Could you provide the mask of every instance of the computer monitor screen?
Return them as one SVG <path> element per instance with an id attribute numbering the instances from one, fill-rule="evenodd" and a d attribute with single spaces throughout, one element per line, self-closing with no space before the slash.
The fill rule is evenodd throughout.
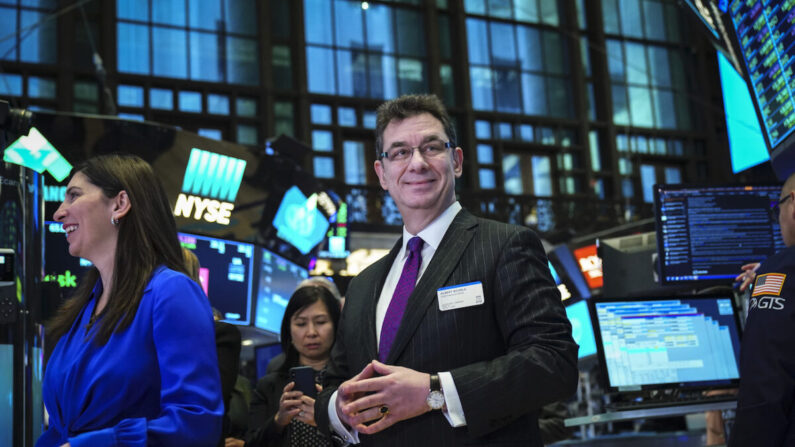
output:
<path id="1" fill-rule="evenodd" d="M 265 249 L 261 249 L 262 257 L 258 271 L 259 279 L 256 303 L 255 319 L 254 323 L 256 327 L 279 334 L 283 316 L 288 302 L 297 285 L 309 276 L 306 268 L 297 265 Z"/>
<path id="2" fill-rule="evenodd" d="M 201 266 L 199 272 L 200 282 L 202 287 L 209 298 L 210 304 L 221 312 L 225 322 L 236 324 L 246 325 L 250 323 L 254 246 L 251 244 L 183 233 L 179 233 L 179 239 L 182 246 L 191 250 L 198 258 Z"/>
<path id="3" fill-rule="evenodd" d="M 779 199 L 781 185 L 747 185 L 702 187 L 681 185 L 655 185 L 655 206 L 661 283 L 667 284 L 681 284 L 701 282 L 730 283 L 741 271 L 741 265 L 752 262 L 759 262 L 784 247 L 778 222 L 769 215 L 770 206 Z"/>
<path id="4" fill-rule="evenodd" d="M 578 358 L 582 358 L 592 356 L 597 353 L 596 343 L 588 307 L 586 299 L 571 303 L 566 306 L 566 314 L 572 326 L 572 336 L 574 340 L 579 346 Z"/>
<path id="5" fill-rule="evenodd" d="M 83 275 L 91 268 L 92 263 L 85 259 L 73 256 L 69 252 L 69 244 L 66 239 L 66 235 L 60 222 L 45 221 L 44 230 L 44 282 L 56 282 L 63 293 L 68 296 L 74 291 Z"/>
<path id="6" fill-rule="evenodd" d="M 659 388 L 700 388 L 734 386 L 738 385 L 740 340 L 739 320 L 732 301 L 732 295 L 702 296 L 621 298 L 593 297 L 591 307 L 599 357 L 610 392 L 636 391 Z"/>
<path id="7" fill-rule="evenodd" d="M 590 291 L 577 262 L 568 246 L 564 244 L 556 247 L 548 253 L 549 261 L 555 266 L 556 272 L 559 276 L 561 280 L 567 287 L 571 295 L 575 297 L 587 298 L 592 295 Z"/>

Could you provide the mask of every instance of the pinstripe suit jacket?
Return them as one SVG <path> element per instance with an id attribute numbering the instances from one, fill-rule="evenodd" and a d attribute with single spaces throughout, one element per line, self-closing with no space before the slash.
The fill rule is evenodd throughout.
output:
<path id="1" fill-rule="evenodd" d="M 537 417 L 538 410 L 545 404 L 570 397 L 575 391 L 578 378 L 577 351 L 559 294 L 551 277 L 540 239 L 529 229 L 474 217 L 462 209 L 447 230 L 439 247 L 412 294 L 386 363 L 429 373 L 449 370 L 456 385 L 467 421 L 467 427 L 453 428 L 438 410 L 398 423 L 375 435 L 359 435 L 363 445 L 426 446 L 492 445 L 542 446 Z M 376 304 L 388 272 L 401 246 L 399 241 L 389 254 L 366 269 L 350 282 L 346 295 L 346 301 L 328 371 L 328 384 L 316 402 L 316 418 L 320 429 L 329 428 L 327 409 L 330 396 L 338 384 L 361 371 L 377 354 L 375 327 Z M 476 282 L 482 282 L 485 301 L 482 305 L 445 311 L 438 310 L 436 290 L 442 287 Z"/>

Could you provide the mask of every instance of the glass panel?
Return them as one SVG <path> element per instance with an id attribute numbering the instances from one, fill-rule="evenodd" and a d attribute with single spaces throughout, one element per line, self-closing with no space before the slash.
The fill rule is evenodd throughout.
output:
<path id="1" fill-rule="evenodd" d="M 553 195 L 552 194 L 551 162 L 549 156 L 532 156 L 532 172 L 534 195 L 546 197 Z"/>
<path id="2" fill-rule="evenodd" d="M 304 0 L 304 12 L 305 34 L 307 43 L 328 44 L 332 42 L 332 23 L 330 19 L 332 17 L 331 8 L 331 1 L 327 0 Z M 309 48 L 307 48 L 307 54 L 309 54 Z M 312 60 L 308 57 L 308 62 Z M 308 70 L 309 74 L 312 71 Z"/>
<path id="3" fill-rule="evenodd" d="M 312 130 L 312 148 L 317 151 L 324 151 L 328 152 L 333 151 L 333 135 L 331 131 L 323 130 Z"/>
<path id="4" fill-rule="evenodd" d="M 647 39 L 658 40 L 665 40 L 665 24 L 663 8 L 661 3 L 653 0 L 645 0 L 643 4 L 644 19 L 646 35 Z"/>
<path id="5" fill-rule="evenodd" d="M 629 96 L 631 116 L 631 122 L 633 126 L 652 127 L 654 124 L 652 113 L 650 92 L 648 88 L 642 87 L 634 87 L 630 86 L 628 90 L 629 92 Z"/>
<path id="6" fill-rule="evenodd" d="M 148 28 L 143 25 L 137 25 L 122 23 L 117 23 L 118 66 L 118 70 L 125 73 L 144 74 L 150 74 L 149 57 L 149 51 L 150 45 Z"/>
<path id="7" fill-rule="evenodd" d="M 207 104 L 208 112 L 213 114 L 226 115 L 230 114 L 230 103 L 228 95 L 212 94 L 208 94 L 207 99 Z"/>
<path id="8" fill-rule="evenodd" d="M 493 17 L 506 18 L 511 18 L 511 6 L 512 0 L 487 0 L 488 10 L 488 15 Z"/>
<path id="9" fill-rule="evenodd" d="M 345 180 L 346 184 L 354 184 L 361 185 L 366 184 L 366 171 L 365 164 L 364 143 L 355 141 L 343 141 L 343 147 L 345 174 Z"/>
<path id="10" fill-rule="evenodd" d="M 648 46 L 651 77 L 651 81 L 654 86 L 669 87 L 671 86 L 671 75 L 668 60 L 668 50 L 664 48 L 655 46 Z"/>
<path id="11" fill-rule="evenodd" d="M 627 91 L 625 86 L 613 84 L 612 89 L 613 117 L 613 123 L 621 125 L 630 125 L 627 98 Z"/>
<path id="12" fill-rule="evenodd" d="M 440 55 L 442 59 L 448 59 L 452 58 L 452 43 L 450 37 L 450 30 L 449 17 L 446 15 L 439 15 L 437 23 L 439 39 Z"/>
<path id="13" fill-rule="evenodd" d="M 360 2 L 354 2 L 347 0 L 334 0 L 334 15 L 335 19 L 336 43 L 338 46 L 348 48 L 365 48 L 363 32 L 362 10 Z M 325 44 L 329 44 L 328 40 Z"/>
<path id="14" fill-rule="evenodd" d="M 338 124 L 341 126 L 353 127 L 357 125 L 357 118 L 355 109 L 347 107 L 339 107 L 337 111 L 338 115 Z"/>
<path id="15" fill-rule="evenodd" d="M 634 196 L 634 186 L 631 179 L 623 179 L 622 182 L 622 193 L 624 198 L 633 198 Z"/>
<path id="16" fill-rule="evenodd" d="M 365 17 L 367 36 L 367 45 L 369 49 L 377 52 L 394 53 L 395 49 L 393 42 L 393 38 L 394 34 L 392 26 L 393 25 L 392 8 L 387 6 L 379 5 L 371 5 L 365 12 Z"/>
<path id="17" fill-rule="evenodd" d="M 536 23 L 539 21 L 538 9 L 536 0 L 515 0 L 514 3 L 516 20 L 525 22 Z"/>
<path id="18" fill-rule="evenodd" d="M 579 41 L 580 45 L 580 53 L 584 76 L 589 77 L 591 76 L 591 66 L 589 52 L 589 41 L 586 36 L 582 36 Z"/>
<path id="19" fill-rule="evenodd" d="M 641 84 L 645 85 L 649 82 L 645 51 L 645 47 L 641 44 L 627 43 L 625 44 L 626 60 L 630 61 L 627 65 L 627 83 Z"/>
<path id="20" fill-rule="evenodd" d="M 619 174 L 624 175 L 631 175 L 633 170 L 631 161 L 629 159 L 625 158 L 621 157 L 623 158 L 619 158 L 618 162 L 619 170 Z"/>
<path id="21" fill-rule="evenodd" d="M 203 109 L 202 106 L 202 97 L 201 93 L 197 92 L 183 91 L 178 92 L 179 106 L 179 111 L 201 113 Z"/>
<path id="22" fill-rule="evenodd" d="M 618 0 L 619 9 L 621 20 L 622 35 L 634 37 L 643 37 L 642 25 L 641 20 L 640 0 Z"/>
<path id="23" fill-rule="evenodd" d="M 205 32 L 195 32 L 190 32 L 190 79 L 214 82 L 221 82 L 224 80 L 225 68 L 222 61 L 219 59 L 220 53 L 218 45 L 220 37 L 216 34 Z"/>
<path id="24" fill-rule="evenodd" d="M 144 107 L 144 89 L 138 86 L 124 85 L 119 85 L 117 88 L 117 101 L 120 106 L 139 107 Z"/>
<path id="25" fill-rule="evenodd" d="M 594 91 L 594 85 L 590 81 L 587 85 L 588 117 L 592 121 L 597 119 L 596 106 Z"/>
<path id="26" fill-rule="evenodd" d="M 425 81 L 426 77 L 424 71 L 424 66 L 422 62 L 418 60 L 402 58 L 398 60 L 398 72 L 399 88 L 400 94 L 415 93 L 423 93 L 427 91 Z M 383 98 L 391 98 L 392 96 L 388 94 Z"/>
<path id="27" fill-rule="evenodd" d="M 496 22 L 491 22 L 489 27 L 490 31 L 491 53 L 493 66 L 500 66 L 517 67 L 517 62 L 514 29 L 513 25 Z"/>
<path id="28" fill-rule="evenodd" d="M 276 45 L 272 47 L 272 72 L 274 86 L 281 89 L 292 89 L 291 52 L 289 46 Z"/>
<path id="29" fill-rule="evenodd" d="M 470 14 L 479 14 L 484 15 L 486 14 L 485 1 L 483 0 L 464 0 L 464 7 L 466 12 Z"/>
<path id="30" fill-rule="evenodd" d="M 93 102 L 94 103 L 98 102 L 99 95 L 98 88 L 97 84 L 93 81 L 89 82 L 83 81 L 76 81 L 73 87 L 74 97 L 76 100 Z"/>
<path id="31" fill-rule="evenodd" d="M 601 161 L 601 153 L 600 144 L 597 131 L 593 130 L 589 132 L 589 144 L 590 154 L 591 172 L 598 172 L 602 170 Z"/>
<path id="32" fill-rule="evenodd" d="M 0 27 L 3 31 L 3 34 L 10 37 L 0 40 L 0 59 L 7 60 L 17 60 L 17 41 L 15 37 L 17 33 L 17 9 L 15 8 L 0 7 Z"/>
<path id="33" fill-rule="evenodd" d="M 538 142 L 545 145 L 552 145 L 556 144 L 556 141 L 554 129 L 547 127 L 539 127 L 536 136 Z"/>
<path id="34" fill-rule="evenodd" d="M 521 112 L 520 96 L 520 88 L 519 84 L 520 80 L 518 71 L 514 70 L 495 69 L 493 72 L 495 76 L 494 79 L 494 87 L 497 104 L 496 109 L 501 112 L 516 113 Z"/>
<path id="35" fill-rule="evenodd" d="M 504 182 L 504 189 L 506 194 L 523 194 L 523 183 L 521 174 L 520 157 L 515 154 L 504 154 L 502 161 L 502 167 Z"/>
<path id="36" fill-rule="evenodd" d="M 312 104 L 310 107 L 310 112 L 311 122 L 314 124 L 332 124 L 332 110 L 330 106 L 322 104 Z"/>
<path id="37" fill-rule="evenodd" d="M 673 94 L 671 91 L 659 89 L 652 89 L 654 109 L 657 127 L 667 129 L 676 129 L 677 125 L 677 120 Z"/>
<path id="38" fill-rule="evenodd" d="M 651 165 L 641 165 L 640 169 L 641 183 L 643 198 L 644 203 L 652 203 L 654 195 L 653 192 L 653 186 L 656 182 L 655 167 Z"/>
<path id="39" fill-rule="evenodd" d="M 547 83 L 549 95 L 549 111 L 550 115 L 558 117 L 569 117 L 573 114 L 572 107 L 572 102 L 569 97 L 569 93 L 570 89 L 568 80 L 550 77 L 547 79 Z"/>
<path id="40" fill-rule="evenodd" d="M 291 35 L 290 18 L 291 17 L 290 13 L 292 2 L 295 0 L 271 0 L 271 12 L 270 23 L 271 27 L 270 31 L 272 36 L 277 39 L 289 39 Z M 325 20 L 322 24 L 327 26 L 330 22 L 330 20 Z M 309 35 L 310 30 L 307 30 L 305 36 Z M 309 15 L 305 10 L 305 18 Z M 327 1 L 323 4 L 328 5 Z"/>
<path id="41" fill-rule="evenodd" d="M 230 37 L 226 37 L 226 60 L 227 78 L 228 82 L 249 85 L 259 85 L 259 67 L 258 62 L 259 58 L 257 42 L 253 39 Z"/>
<path id="42" fill-rule="evenodd" d="M 397 89 L 395 75 L 395 58 L 390 56 L 370 55 L 369 60 L 370 90 L 370 97 L 377 98 L 391 98 L 397 96 Z M 411 73 L 411 63 L 404 65 L 401 59 L 401 69 L 408 68 L 405 73 L 400 73 L 404 76 L 417 78 L 417 75 Z M 363 90 L 364 82 L 358 82 L 355 91 L 357 96 L 365 96 Z M 365 74 L 364 68 L 361 68 L 362 72 L 360 77 L 364 78 Z M 403 80 L 401 80 L 401 87 L 403 87 Z M 409 88 L 410 83 L 405 86 Z"/>
<path id="43" fill-rule="evenodd" d="M 620 32 L 618 12 L 617 0 L 602 0 L 602 5 L 603 25 L 605 33 L 614 34 L 619 34 Z"/>
<path id="44" fill-rule="evenodd" d="M 47 20 L 49 15 L 41 12 L 22 10 L 20 13 L 20 30 L 27 30 L 21 35 L 20 43 L 19 60 L 23 62 L 40 63 L 55 63 L 57 59 L 56 53 L 57 49 L 56 40 L 56 20 Z"/>
<path id="45" fill-rule="evenodd" d="M 237 126 L 237 142 L 243 144 L 254 145 L 258 145 L 258 129 L 254 126 L 241 124 Z"/>
<path id="46" fill-rule="evenodd" d="M 481 144 L 477 144 L 477 160 L 479 164 L 490 164 L 494 163 L 493 150 L 492 145 Z"/>
<path id="47" fill-rule="evenodd" d="M 149 0 L 117 0 L 116 4 L 117 16 L 118 18 L 145 21 L 149 20 Z"/>
<path id="48" fill-rule="evenodd" d="M 492 73 L 488 68 L 474 67 L 470 67 L 470 77 L 472 98 L 473 108 L 477 110 L 493 110 L 494 107 L 492 93 Z"/>
<path id="49" fill-rule="evenodd" d="M 356 59 L 356 66 L 354 66 L 354 61 L 350 51 L 339 50 L 335 52 L 328 50 L 330 54 L 336 53 L 336 61 L 338 85 L 338 89 L 337 94 L 350 96 L 354 96 L 354 84 L 357 88 L 358 96 L 366 96 L 367 90 L 367 81 L 365 68 L 366 54 L 362 53 L 358 53 Z M 356 71 L 359 77 L 358 82 L 354 83 L 354 71 Z M 317 74 L 325 78 L 327 77 L 327 72 Z M 324 93 L 320 91 L 315 91 L 318 93 Z M 332 91 L 327 93 L 334 93 L 333 89 Z M 310 91 L 312 91 L 310 83 Z"/>
<path id="50" fill-rule="evenodd" d="M 452 67 L 446 64 L 440 65 L 440 80 L 442 85 L 443 99 L 442 97 L 444 103 L 449 106 L 454 106 L 456 103 L 456 98 Z"/>
<path id="51" fill-rule="evenodd" d="M 222 19 L 221 6 L 221 2 L 217 0 L 188 0 L 189 20 L 190 27 L 211 30 L 220 30 L 224 27 Z"/>
<path id="52" fill-rule="evenodd" d="M 517 32 L 518 56 L 521 63 L 522 70 L 541 71 L 543 66 L 544 57 L 543 57 L 539 31 L 537 29 L 525 26 L 517 26 Z"/>
<path id="53" fill-rule="evenodd" d="M 226 31 L 238 34 L 256 36 L 258 27 L 257 22 L 257 9 L 255 0 L 224 0 L 226 23 Z"/>
<path id="54" fill-rule="evenodd" d="M 616 147 L 619 152 L 626 152 L 628 149 L 628 139 L 626 135 L 622 134 L 618 134 L 616 137 Z"/>
<path id="55" fill-rule="evenodd" d="M 274 102 L 274 113 L 275 117 L 274 122 L 274 127 L 275 135 L 280 135 L 282 134 L 290 136 L 294 136 L 294 116 L 292 103 L 288 102 Z"/>
<path id="56" fill-rule="evenodd" d="M 534 137 L 533 126 L 526 124 L 520 124 L 519 127 L 519 135 L 521 140 L 526 141 L 534 141 Z"/>
<path id="57" fill-rule="evenodd" d="M 563 42 L 559 33 L 555 32 L 546 31 L 542 33 L 544 49 L 544 58 L 546 71 L 556 74 L 564 74 L 568 73 L 568 69 L 567 52 L 563 45 Z"/>
<path id="58" fill-rule="evenodd" d="M 236 99 L 236 114 L 240 116 L 257 117 L 257 100 L 252 98 L 240 97 Z"/>
<path id="59" fill-rule="evenodd" d="M 56 87 L 55 80 L 53 79 L 29 76 L 27 81 L 28 87 L 27 95 L 32 98 L 55 99 L 56 95 Z"/>
<path id="60" fill-rule="evenodd" d="M 607 62 L 611 80 L 625 82 L 625 68 L 623 52 L 623 46 L 621 42 L 614 40 L 607 40 Z"/>
<path id="61" fill-rule="evenodd" d="M 476 138 L 483 139 L 487 139 L 491 138 L 491 127 L 489 121 L 479 120 L 475 120 L 475 130 Z"/>
<path id="62" fill-rule="evenodd" d="M 173 94 L 171 90 L 165 89 L 155 88 L 151 88 L 149 93 L 149 97 L 150 107 L 156 109 L 171 110 L 174 108 L 173 101 Z"/>
<path id="63" fill-rule="evenodd" d="M 550 25 L 557 26 L 559 23 L 557 0 L 540 0 L 540 8 L 541 22 Z"/>
<path id="64" fill-rule="evenodd" d="M 336 90 L 335 86 L 336 82 L 334 66 L 334 52 L 329 49 L 306 46 L 307 60 L 307 79 L 309 92 L 323 94 L 335 94 Z"/>
<path id="65" fill-rule="evenodd" d="M 377 116 L 375 112 L 369 111 L 363 113 L 363 127 L 370 129 L 375 129 L 376 125 Z"/>
<path id="66" fill-rule="evenodd" d="M 153 67 L 152 74 L 158 76 L 181 78 L 187 78 L 187 37 L 185 31 L 158 27 L 152 27 L 152 33 L 153 39 L 157 44 L 153 46 Z"/>
<path id="67" fill-rule="evenodd" d="M 488 42 L 487 23 L 483 20 L 470 18 L 466 19 L 467 33 L 469 64 L 488 64 L 490 60 L 489 55 Z"/>
<path id="68" fill-rule="evenodd" d="M 496 178 L 495 173 L 493 169 L 482 168 L 478 170 L 479 183 L 480 189 L 496 189 Z"/>
<path id="69" fill-rule="evenodd" d="M 498 133 L 500 139 L 509 140 L 513 138 L 512 127 L 510 123 L 502 122 L 497 125 Z"/>
<path id="70" fill-rule="evenodd" d="M 314 173 L 315 177 L 320 178 L 334 178 L 334 162 L 333 158 L 329 157 L 324 157 L 316 156 L 313 161 Z"/>
<path id="71" fill-rule="evenodd" d="M 664 171 L 665 179 L 665 184 L 680 184 L 682 181 L 681 169 L 676 167 L 666 167 Z"/>
<path id="72" fill-rule="evenodd" d="M 424 30 L 424 21 L 420 12 L 412 10 L 396 9 L 396 30 L 400 38 L 397 42 L 398 46 L 398 50 L 400 54 L 419 57 L 425 56 L 425 48 L 426 44 Z"/>
<path id="73" fill-rule="evenodd" d="M 206 128 L 200 128 L 197 132 L 200 136 L 220 141 L 222 140 L 222 131 L 218 129 Z"/>
<path id="74" fill-rule="evenodd" d="M 579 28 L 584 30 L 587 26 L 586 19 L 586 11 L 585 0 L 576 0 L 575 5 L 577 10 L 577 14 L 578 24 Z"/>
<path id="75" fill-rule="evenodd" d="M 528 74 L 522 74 L 522 92 L 524 113 L 530 115 L 546 115 L 547 111 L 546 96 L 546 88 L 543 76 Z"/>
<path id="76" fill-rule="evenodd" d="M 173 25 L 183 27 L 186 25 L 185 7 L 185 0 L 158 0 L 152 2 L 152 22 L 160 24 Z M 117 5 L 125 4 L 134 3 L 129 1 L 118 1 Z M 145 8 L 149 5 L 140 5 Z M 141 20 L 146 20 L 146 17 Z"/>

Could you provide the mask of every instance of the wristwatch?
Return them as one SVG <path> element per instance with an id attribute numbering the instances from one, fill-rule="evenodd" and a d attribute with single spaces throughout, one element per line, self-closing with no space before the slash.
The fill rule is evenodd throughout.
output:
<path id="1" fill-rule="evenodd" d="M 430 374 L 430 388 L 428 396 L 426 398 L 426 402 L 430 409 L 435 410 L 439 410 L 444 407 L 445 401 L 444 394 L 442 393 L 441 382 L 438 374 Z"/>

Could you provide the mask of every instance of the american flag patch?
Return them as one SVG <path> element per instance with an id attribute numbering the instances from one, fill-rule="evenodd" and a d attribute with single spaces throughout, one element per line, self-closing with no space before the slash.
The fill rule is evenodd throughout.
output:
<path id="1" fill-rule="evenodd" d="M 785 274 L 775 273 L 771 273 L 767 274 L 764 274 L 757 277 L 754 286 L 752 296 L 769 295 L 779 296 L 786 276 Z"/>

